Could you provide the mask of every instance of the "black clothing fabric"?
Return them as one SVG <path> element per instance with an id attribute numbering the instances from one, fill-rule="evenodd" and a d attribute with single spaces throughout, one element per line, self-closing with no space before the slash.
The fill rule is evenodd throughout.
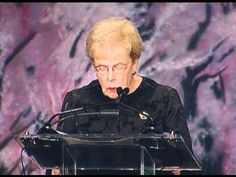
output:
<path id="1" fill-rule="evenodd" d="M 188 147 L 192 151 L 191 139 L 185 116 L 180 98 L 176 90 L 168 86 L 162 85 L 146 77 L 142 77 L 143 79 L 139 87 L 133 92 L 129 94 L 121 100 L 121 102 L 142 112 L 148 113 L 153 119 L 153 121 L 149 119 L 144 119 L 137 113 L 128 109 L 118 105 L 115 101 L 104 95 L 97 79 L 93 81 L 84 87 L 67 92 L 62 107 L 61 111 L 69 110 L 81 107 L 86 108 L 84 112 L 107 110 L 119 110 L 120 112 L 119 117 L 109 116 L 75 116 L 72 118 L 60 122 L 57 127 L 58 130 L 67 133 L 88 133 L 111 134 L 134 134 L 147 133 L 151 130 L 147 129 L 152 125 L 155 127 L 152 133 L 158 133 L 167 132 L 172 130 L 182 135 Z"/>

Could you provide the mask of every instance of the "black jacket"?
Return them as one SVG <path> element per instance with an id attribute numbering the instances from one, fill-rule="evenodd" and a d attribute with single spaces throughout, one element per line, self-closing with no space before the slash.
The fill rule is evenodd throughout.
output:
<path id="1" fill-rule="evenodd" d="M 139 87 L 132 93 L 122 99 L 123 103 L 138 110 L 149 114 L 153 118 L 153 122 L 149 119 L 143 119 L 136 112 L 128 110 L 126 108 L 117 106 L 115 102 L 103 94 L 98 80 L 93 81 L 84 87 L 67 92 L 61 110 L 64 111 L 81 107 L 90 107 L 85 111 L 93 111 L 119 109 L 120 111 L 120 115 L 118 119 L 111 116 L 89 116 L 77 117 L 63 121 L 58 124 L 57 129 L 66 133 L 84 133 L 121 134 L 131 134 L 148 133 L 148 126 L 154 125 L 153 133 L 161 133 L 173 130 L 182 135 L 187 145 L 192 152 L 191 139 L 181 101 L 179 96 L 176 90 L 168 86 L 161 85 L 150 79 L 143 76 L 143 79 Z M 94 107 L 90 105 L 98 105 L 108 103 L 104 105 Z"/>

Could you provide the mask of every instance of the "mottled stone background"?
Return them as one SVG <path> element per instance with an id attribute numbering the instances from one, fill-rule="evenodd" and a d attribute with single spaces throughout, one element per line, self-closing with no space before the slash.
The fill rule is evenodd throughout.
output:
<path id="1" fill-rule="evenodd" d="M 236 113 L 235 109 L 236 103 L 236 61 L 235 47 L 236 35 L 236 3 L 98 3 L 0 3 L 0 119 L 0 174 L 21 174 L 20 153 L 21 149 L 14 139 L 14 135 L 22 135 L 26 130 L 34 134 L 50 116 L 59 111 L 66 91 L 85 85 L 95 78 L 91 65 L 85 54 L 85 40 L 89 29 L 97 20 L 110 16 L 123 16 L 132 20 L 137 26 L 143 38 L 144 46 L 139 70 L 139 74 L 147 76 L 163 84 L 170 85 L 178 90 L 183 102 L 192 139 L 194 152 L 197 157 L 204 165 L 204 171 L 208 174 L 236 174 Z M 27 174 L 42 174 L 46 172 L 24 154 L 23 158 Z"/>

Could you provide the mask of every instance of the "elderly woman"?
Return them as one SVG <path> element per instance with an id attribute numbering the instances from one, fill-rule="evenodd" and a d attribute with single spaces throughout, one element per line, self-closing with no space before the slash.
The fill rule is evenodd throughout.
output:
<path id="1" fill-rule="evenodd" d="M 86 46 L 87 54 L 93 65 L 97 78 L 84 87 L 67 92 L 62 107 L 62 111 L 78 108 L 83 106 L 89 108 L 85 111 L 92 111 L 100 109 L 120 109 L 119 120 L 96 116 L 96 118 L 80 119 L 68 119 L 59 123 L 57 129 L 66 133 L 90 133 L 113 134 L 137 134 L 150 132 L 155 133 L 161 133 L 173 130 L 182 135 L 189 149 L 192 150 L 191 145 L 191 139 L 184 114 L 182 104 L 176 90 L 168 86 L 162 85 L 146 77 L 137 74 L 138 66 L 142 48 L 142 40 L 135 26 L 130 21 L 125 18 L 117 17 L 112 17 L 100 21 L 95 24 L 88 35 Z M 139 110 L 141 114 L 121 106 L 119 106 L 115 100 L 120 98 L 117 91 L 120 86 L 122 89 L 128 88 L 127 92 L 120 101 L 135 110 Z M 151 121 L 152 129 L 147 129 Z"/>

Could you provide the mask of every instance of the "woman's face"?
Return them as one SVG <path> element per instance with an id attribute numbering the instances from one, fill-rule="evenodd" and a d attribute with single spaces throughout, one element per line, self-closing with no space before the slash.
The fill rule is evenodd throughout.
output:
<path id="1" fill-rule="evenodd" d="M 109 46 L 110 47 L 103 47 L 96 50 L 95 49 L 94 56 L 94 65 L 97 77 L 102 89 L 103 94 L 107 96 L 112 99 L 114 99 L 118 98 L 118 95 L 116 91 L 117 87 L 122 87 L 123 88 L 128 87 L 130 90 L 134 84 L 133 77 L 132 73 L 137 69 L 138 64 L 138 60 L 132 61 L 124 47 L 119 46 L 115 45 L 113 47 Z"/>

